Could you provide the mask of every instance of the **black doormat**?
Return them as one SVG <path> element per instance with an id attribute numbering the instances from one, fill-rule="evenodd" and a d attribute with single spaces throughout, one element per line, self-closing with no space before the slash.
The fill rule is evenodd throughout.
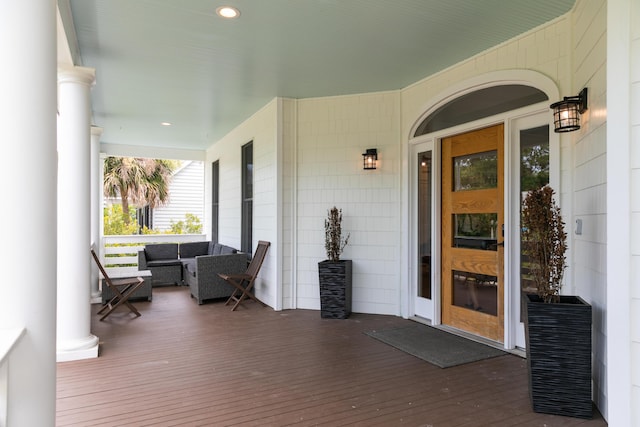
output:
<path id="1" fill-rule="evenodd" d="M 415 324 L 411 326 L 394 329 L 366 331 L 365 334 L 405 352 L 442 368 L 450 367 L 507 354 L 503 351 L 426 325 Z"/>

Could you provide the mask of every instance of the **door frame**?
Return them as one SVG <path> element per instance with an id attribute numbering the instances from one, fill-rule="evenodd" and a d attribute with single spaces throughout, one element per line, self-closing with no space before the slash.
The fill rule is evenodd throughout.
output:
<path id="1" fill-rule="evenodd" d="M 417 231 L 409 233 L 409 244 L 410 298 L 410 304 L 412 316 L 428 320 L 433 325 L 439 325 L 441 317 L 441 304 L 435 303 L 441 299 L 441 287 L 435 285 L 440 282 L 440 252 L 439 248 L 441 237 L 436 230 L 440 229 L 441 220 L 439 207 L 441 178 L 440 165 L 440 143 L 432 138 L 419 138 L 410 146 L 410 158 L 409 162 L 410 168 L 411 191 L 410 204 L 410 230 Z M 426 151 L 432 151 L 432 179 L 431 188 L 432 192 L 431 215 L 432 238 L 431 247 L 432 258 L 431 263 L 431 293 L 432 299 L 428 299 L 417 297 L 418 285 L 418 276 L 420 272 L 420 265 L 418 265 L 418 241 L 417 237 L 418 223 L 418 187 L 416 183 L 418 176 L 418 168 L 416 160 L 416 155 Z"/>
<path id="2" fill-rule="evenodd" d="M 508 239 L 504 253 L 504 270 L 505 280 L 504 299 L 504 349 L 512 349 L 516 347 L 516 329 L 513 303 L 514 293 L 510 284 L 515 270 L 514 263 L 520 257 L 514 257 L 512 245 L 514 220 L 512 186 L 513 173 L 511 141 L 512 123 L 518 119 L 537 114 L 547 114 L 547 123 L 552 125 L 553 119 L 549 104 L 560 97 L 560 92 L 556 83 L 546 75 L 532 70 L 499 70 L 475 76 L 453 84 L 424 102 L 423 107 L 408 131 L 404 173 L 403 181 L 407 183 L 408 191 L 404 193 L 404 201 L 406 225 L 403 229 L 407 236 L 404 253 L 408 255 L 403 264 L 408 268 L 402 273 L 401 308 L 404 317 L 413 319 L 416 315 L 416 306 L 415 297 L 417 290 L 416 240 L 414 236 L 417 230 L 415 173 L 413 160 L 416 152 L 413 147 L 425 143 L 433 143 L 434 163 L 434 184 L 436 188 L 433 195 L 432 208 L 432 223 L 435 230 L 439 230 L 441 222 L 440 214 L 441 198 L 440 194 L 441 176 L 440 153 L 440 140 L 445 137 L 500 123 L 505 125 L 505 145 L 504 158 L 505 188 L 504 201 L 505 239 Z M 549 98 L 549 102 L 543 102 L 464 124 L 458 125 L 429 134 L 414 137 L 417 128 L 428 115 L 445 104 L 468 93 L 484 88 L 507 84 L 525 84 L 543 91 Z M 560 162 L 560 136 L 551 131 L 550 140 L 550 174 L 552 186 L 559 190 Z M 441 300 L 440 285 L 432 288 L 433 314 L 432 319 L 425 319 L 433 325 L 441 325 Z M 436 248 L 432 265 L 440 265 L 439 233 L 434 233 L 434 244 Z M 440 271 L 439 267 L 432 276 L 433 283 L 440 283 Z M 422 320 L 424 316 L 417 316 Z"/>
<path id="3" fill-rule="evenodd" d="M 445 137 L 482 128 L 500 123 L 504 123 L 504 215 L 505 231 L 504 272 L 505 281 L 504 292 L 504 337 L 503 344 L 505 349 L 514 349 L 521 346 L 519 339 L 519 304 L 513 303 L 519 294 L 514 288 L 514 282 L 519 286 L 519 277 L 516 283 L 514 278 L 519 270 L 518 246 L 513 242 L 518 242 L 519 206 L 515 205 L 519 186 L 513 186 L 515 175 L 520 169 L 513 165 L 520 150 L 514 150 L 515 139 L 512 134 L 522 128 L 520 124 L 546 117 L 547 121 L 538 122 L 552 124 L 551 112 L 545 102 L 500 115 L 460 125 L 431 134 L 411 139 L 408 154 L 409 182 L 409 213 L 408 248 L 409 259 L 407 263 L 409 268 L 407 317 L 416 317 L 433 325 L 441 325 L 442 307 L 442 292 L 440 284 L 441 280 L 440 233 L 434 232 L 432 246 L 432 266 L 435 266 L 432 273 L 432 295 L 431 306 L 428 313 L 431 317 L 420 311 L 421 307 L 417 301 L 417 276 L 419 268 L 417 264 L 417 194 L 415 157 L 420 152 L 431 149 L 433 153 L 433 171 L 432 230 L 439 230 L 441 226 L 441 140 Z M 559 136 L 550 131 L 550 182 L 554 188 L 559 189 L 560 161 Z"/>
<path id="4" fill-rule="evenodd" d="M 511 248 L 512 200 L 511 194 L 512 171 L 511 129 L 510 124 L 514 117 L 510 117 L 509 113 L 503 114 L 467 123 L 413 139 L 408 150 L 410 170 L 409 237 L 409 285 L 409 316 L 427 321 L 432 325 L 442 325 L 441 248 L 441 232 L 436 232 L 442 228 L 441 208 L 442 198 L 441 193 L 442 175 L 441 152 L 443 138 L 504 123 L 504 153 L 503 160 L 504 188 L 503 192 L 505 235 L 505 245 L 503 266 L 505 282 L 510 281 L 513 273 Z M 423 312 L 424 307 L 417 300 L 417 276 L 419 269 L 417 261 L 417 187 L 416 182 L 417 174 L 415 157 L 418 153 L 431 149 L 433 153 L 433 172 L 432 225 L 433 229 L 432 254 L 432 294 L 431 307 Z M 515 329 L 514 312 L 511 306 L 513 292 L 509 283 L 505 283 L 503 300 L 504 308 L 504 333 L 503 344 L 505 349 L 515 349 Z M 541 104 L 518 110 L 519 117 L 542 112 Z M 545 104 L 544 109 L 548 109 Z"/>

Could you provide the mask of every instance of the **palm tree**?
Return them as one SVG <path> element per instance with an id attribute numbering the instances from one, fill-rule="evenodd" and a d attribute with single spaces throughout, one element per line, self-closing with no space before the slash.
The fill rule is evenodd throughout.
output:
<path id="1" fill-rule="evenodd" d="M 129 209 L 129 202 L 140 206 L 149 205 L 151 209 L 167 202 L 169 197 L 169 185 L 171 176 L 175 167 L 172 161 L 157 159 L 151 159 L 124 157 L 107 157 L 104 162 L 104 193 L 111 197 L 120 197 L 122 202 L 123 220 L 125 224 L 130 224 Z"/>

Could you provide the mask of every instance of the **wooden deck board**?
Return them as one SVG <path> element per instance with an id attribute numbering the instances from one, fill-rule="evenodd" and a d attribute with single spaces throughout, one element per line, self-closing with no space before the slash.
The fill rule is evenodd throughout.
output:
<path id="1" fill-rule="evenodd" d="M 606 426 L 598 413 L 592 421 L 532 413 L 529 403 L 525 360 L 507 355 L 443 370 L 364 335 L 368 330 L 407 325 L 411 322 L 397 317 L 354 314 L 347 320 L 321 319 L 319 312 L 303 310 L 277 312 L 250 302 L 234 313 L 220 301 L 198 306 L 185 287 L 154 288 L 154 301 L 135 303 L 143 316 L 137 319 L 123 309 L 101 322 L 92 317 L 92 332 L 100 338 L 100 357 L 96 359 L 59 363 L 57 387 L 57 426 L 329 426 L 479 426 Z"/>

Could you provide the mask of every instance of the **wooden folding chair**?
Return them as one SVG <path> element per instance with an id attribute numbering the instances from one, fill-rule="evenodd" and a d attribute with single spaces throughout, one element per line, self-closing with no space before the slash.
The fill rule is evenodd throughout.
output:
<path id="1" fill-rule="evenodd" d="M 104 279 L 103 283 L 110 288 L 114 295 L 98 312 L 99 315 L 106 311 L 99 320 L 102 321 L 114 311 L 118 307 L 124 304 L 138 317 L 142 315 L 139 312 L 128 300 L 131 295 L 141 286 L 145 283 L 143 277 L 135 277 L 119 279 L 111 279 L 106 272 L 93 248 L 91 248 L 91 253 Z"/>
<path id="2" fill-rule="evenodd" d="M 261 301 L 251 292 L 257 275 L 260 269 L 271 242 L 263 241 L 259 241 L 254 255 L 245 273 L 235 274 L 229 274 L 217 273 L 220 277 L 236 288 L 225 304 L 228 305 L 231 301 L 235 301 L 235 305 L 231 308 L 233 312 L 247 297 L 265 306 L 265 304 Z"/>

